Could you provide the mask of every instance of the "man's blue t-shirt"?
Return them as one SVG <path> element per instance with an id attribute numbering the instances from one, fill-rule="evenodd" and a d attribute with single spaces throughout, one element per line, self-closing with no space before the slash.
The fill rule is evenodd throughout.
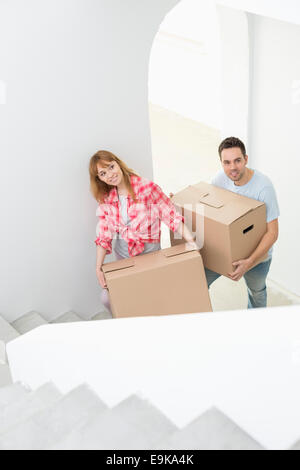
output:
<path id="1" fill-rule="evenodd" d="M 238 186 L 229 178 L 227 176 L 223 170 L 221 170 L 212 181 L 211 183 L 216 186 L 233 192 L 265 203 L 266 204 L 267 218 L 267 223 L 268 223 L 278 218 L 280 214 L 276 193 L 273 185 L 271 181 L 268 177 L 256 170 L 253 169 L 254 173 L 250 181 L 246 184 L 242 186 Z M 269 252 L 268 260 L 272 256 L 273 246 Z"/>

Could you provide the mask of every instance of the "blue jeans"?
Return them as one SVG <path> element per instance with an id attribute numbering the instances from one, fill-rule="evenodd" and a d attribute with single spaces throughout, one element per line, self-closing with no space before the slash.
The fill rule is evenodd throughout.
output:
<path id="1" fill-rule="evenodd" d="M 271 265 L 272 259 L 266 261 L 261 263 L 246 273 L 245 273 L 244 277 L 248 290 L 248 309 L 255 308 L 263 308 L 267 306 L 267 296 L 266 279 Z M 218 279 L 221 275 L 214 272 L 210 270 L 205 268 L 206 275 L 208 287 L 210 287 L 213 282 Z"/>

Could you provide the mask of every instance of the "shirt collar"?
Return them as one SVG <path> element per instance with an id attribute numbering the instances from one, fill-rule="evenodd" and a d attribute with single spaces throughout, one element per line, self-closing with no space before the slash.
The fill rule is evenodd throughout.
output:
<path id="1" fill-rule="evenodd" d="M 115 186 L 111 191 L 110 189 L 109 195 L 107 197 L 107 203 L 110 204 L 114 202 L 117 202 L 118 200 L 118 194 L 117 189 Z"/>

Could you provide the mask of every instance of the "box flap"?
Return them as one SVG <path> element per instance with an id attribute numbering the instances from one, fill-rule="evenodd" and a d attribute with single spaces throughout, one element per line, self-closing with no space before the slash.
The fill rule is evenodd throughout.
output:
<path id="1" fill-rule="evenodd" d="M 196 258 L 200 256 L 200 250 L 188 250 L 185 248 L 186 244 L 184 242 L 183 244 L 173 247 L 144 254 L 139 255 L 132 258 L 128 258 L 103 265 L 103 272 L 107 275 L 107 279 L 111 281 L 129 277 L 132 275 L 134 276 L 138 276 L 142 273 L 148 272 L 150 277 L 155 270 L 163 268 L 164 269 L 170 264 L 177 263 L 181 263 L 193 258 Z"/>
<path id="2" fill-rule="evenodd" d="M 183 201 L 188 204 L 192 203 L 193 204 L 198 204 L 198 203 L 202 204 L 218 209 L 222 208 L 224 206 L 224 202 L 215 194 L 214 187 L 210 185 L 210 188 L 203 188 L 198 185 L 190 185 L 190 186 L 176 195 L 172 199 L 173 204 L 183 204 Z"/>
<path id="3" fill-rule="evenodd" d="M 264 203 L 235 193 L 231 191 L 220 188 L 207 183 L 202 182 L 195 185 L 190 186 L 176 194 L 172 199 L 172 202 L 183 209 L 185 205 L 193 204 L 191 205 L 203 204 L 205 217 L 220 222 L 224 224 L 229 225 L 264 204 Z"/>
<path id="4" fill-rule="evenodd" d="M 214 195 L 210 193 L 206 193 L 199 198 L 199 202 L 214 208 L 218 209 L 223 207 L 224 205 L 224 203 L 217 199 Z"/>
<path id="5" fill-rule="evenodd" d="M 254 210 L 254 207 L 248 207 L 244 204 L 239 204 L 236 200 L 231 202 L 227 204 L 226 212 L 223 216 L 223 221 L 224 223 L 229 225 L 243 217 L 247 214 L 248 214 Z"/>
<path id="6" fill-rule="evenodd" d="M 188 250 L 185 248 L 186 244 L 187 243 L 182 243 L 182 244 L 172 247 L 168 249 L 162 250 L 163 255 L 167 258 L 169 258 L 183 254 L 188 253 L 190 253 L 194 251 L 199 251 L 197 250 Z"/>
<path id="7" fill-rule="evenodd" d="M 103 272 L 106 273 L 112 272 L 119 271 L 135 266 L 135 261 L 131 258 L 125 258 L 127 259 L 119 260 L 120 261 L 105 264 L 102 266 Z"/>

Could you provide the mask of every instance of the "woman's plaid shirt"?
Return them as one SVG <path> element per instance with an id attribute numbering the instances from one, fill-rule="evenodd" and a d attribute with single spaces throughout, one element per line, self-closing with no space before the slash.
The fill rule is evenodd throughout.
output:
<path id="1" fill-rule="evenodd" d="M 131 177 L 131 184 L 137 200 L 136 204 L 130 195 L 127 196 L 127 209 L 128 215 L 131 220 L 129 227 L 125 225 L 121 216 L 117 188 L 113 188 L 103 202 L 99 204 L 96 214 L 99 218 L 99 220 L 96 231 L 97 236 L 95 243 L 107 250 L 107 254 L 112 253 L 112 241 L 116 236 L 117 232 L 128 244 L 128 250 L 131 257 L 135 256 L 143 252 L 145 243 L 159 243 L 161 234 L 161 220 L 174 232 L 177 231 L 181 222 L 184 222 L 184 217 L 177 212 L 175 206 L 158 185 L 148 179 L 133 175 Z"/>

